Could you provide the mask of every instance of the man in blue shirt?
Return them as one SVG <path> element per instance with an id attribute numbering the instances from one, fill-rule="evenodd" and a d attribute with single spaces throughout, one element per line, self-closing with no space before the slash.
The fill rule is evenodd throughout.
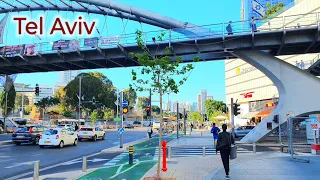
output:
<path id="1" fill-rule="evenodd" d="M 213 133 L 214 144 L 214 148 L 216 148 L 217 141 L 219 134 L 220 130 L 217 126 L 216 128 L 216 124 L 214 122 L 211 130 L 212 135 Z"/>

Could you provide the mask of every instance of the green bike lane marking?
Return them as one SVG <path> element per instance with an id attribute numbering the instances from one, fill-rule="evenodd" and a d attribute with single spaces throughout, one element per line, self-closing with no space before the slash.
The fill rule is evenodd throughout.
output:
<path id="1" fill-rule="evenodd" d="M 128 162 L 129 158 L 128 156 L 121 159 L 116 165 L 108 167 L 103 167 L 92 172 L 82 177 L 78 178 L 78 180 L 105 180 L 109 179 L 122 180 L 138 180 L 149 170 L 158 162 L 152 159 L 154 158 L 156 148 L 158 148 L 159 138 L 153 138 L 151 139 L 134 145 L 134 164 L 129 166 Z M 173 135 L 168 136 L 164 136 L 163 139 L 169 142 L 177 138 Z"/>

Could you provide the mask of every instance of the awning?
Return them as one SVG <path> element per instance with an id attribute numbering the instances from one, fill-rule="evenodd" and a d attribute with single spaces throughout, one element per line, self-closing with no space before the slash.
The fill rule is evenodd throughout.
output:
<path id="1" fill-rule="evenodd" d="M 265 110 L 263 111 L 262 111 L 257 114 L 256 113 L 256 117 L 265 117 L 269 115 L 272 111 L 273 110 Z"/>
<path id="2" fill-rule="evenodd" d="M 250 112 L 242 116 L 241 119 L 251 119 L 252 117 L 256 117 L 254 116 L 260 112 L 258 111 L 253 111 L 255 112 Z"/>

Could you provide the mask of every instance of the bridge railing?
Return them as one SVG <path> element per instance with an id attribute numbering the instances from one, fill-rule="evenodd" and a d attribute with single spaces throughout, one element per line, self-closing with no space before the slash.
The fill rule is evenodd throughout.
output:
<path id="1" fill-rule="evenodd" d="M 165 32 L 162 43 L 169 43 L 176 42 L 186 40 L 193 40 L 197 39 L 217 37 L 221 37 L 221 41 L 223 41 L 223 37 L 232 37 L 232 35 L 229 35 L 226 27 L 228 26 L 229 22 L 213 24 L 206 25 L 182 28 L 178 28 L 167 30 L 151 31 L 147 32 L 143 32 L 143 38 L 146 45 L 154 44 L 154 38 L 157 40 L 158 35 L 163 32 Z M 269 31 L 282 30 L 306 27 L 319 26 L 319 12 L 314 13 L 306 14 L 300 14 L 289 16 L 276 17 L 271 19 L 256 19 L 255 24 L 260 26 L 256 28 L 257 32 Z M 99 37 L 97 46 L 101 48 L 113 48 L 120 44 L 123 46 L 131 46 L 136 45 L 136 36 L 134 32 L 130 34 L 123 34 L 112 37 Z M 252 23 L 251 19 L 246 21 L 237 21 L 231 23 L 233 38 L 238 38 L 234 35 L 241 35 L 256 32 L 252 32 Z M 56 52 L 56 50 L 53 50 L 53 42 L 44 42 L 35 44 L 38 46 L 38 52 L 43 53 L 47 53 Z M 70 48 L 66 50 L 62 50 L 62 52 L 66 52 L 75 51 L 78 49 L 82 50 L 91 49 L 97 47 L 89 47 L 84 45 L 85 39 L 76 39 L 79 43 L 78 47 L 74 48 Z M 178 33 L 184 30 L 184 34 Z M 10 57 L 5 54 L 1 56 Z M 105 40 L 105 38 L 109 39 L 113 40 Z"/>

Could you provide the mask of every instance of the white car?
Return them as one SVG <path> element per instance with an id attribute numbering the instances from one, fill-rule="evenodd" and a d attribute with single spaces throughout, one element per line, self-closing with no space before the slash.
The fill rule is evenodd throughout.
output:
<path id="1" fill-rule="evenodd" d="M 78 138 L 76 133 L 65 128 L 55 128 L 53 129 L 49 129 L 44 131 L 42 135 L 40 137 L 39 144 L 40 148 L 43 148 L 45 146 L 57 146 L 61 148 L 65 146 L 66 145 L 72 145 L 76 146 L 78 142 Z"/>
<path id="2" fill-rule="evenodd" d="M 101 128 L 97 127 L 81 127 L 79 130 L 78 134 L 78 138 L 80 142 L 83 139 L 90 139 L 96 141 L 97 141 L 98 138 L 101 138 L 103 141 L 105 138 L 105 134 L 106 136 L 105 130 L 104 132 Z"/>
<path id="3" fill-rule="evenodd" d="M 70 124 L 60 124 L 56 126 L 58 127 L 56 128 L 69 128 L 74 130 L 74 127 Z"/>

